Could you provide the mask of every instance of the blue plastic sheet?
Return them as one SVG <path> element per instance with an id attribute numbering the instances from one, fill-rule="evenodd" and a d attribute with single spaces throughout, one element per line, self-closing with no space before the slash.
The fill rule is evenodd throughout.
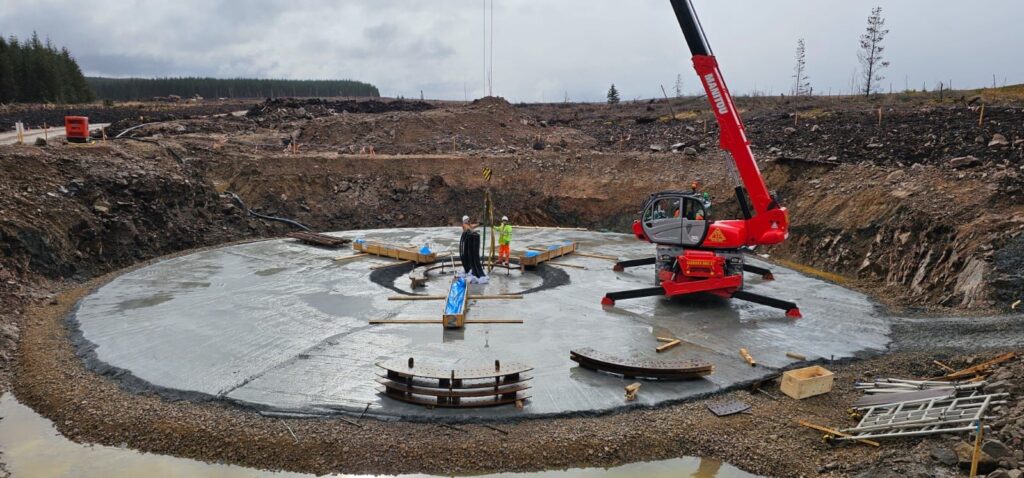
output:
<path id="1" fill-rule="evenodd" d="M 466 281 L 464 277 L 458 277 L 453 282 L 449 292 L 445 308 L 445 314 L 457 314 L 462 313 L 462 309 L 464 304 L 464 300 L 467 289 L 466 285 Z"/>
<path id="2" fill-rule="evenodd" d="M 428 246 L 424 245 L 419 251 L 420 254 L 428 255 L 431 254 L 431 250 Z"/>
<path id="3" fill-rule="evenodd" d="M 525 257 L 534 257 L 540 254 L 540 253 L 536 251 L 530 250 L 531 251 L 526 251 Z"/>

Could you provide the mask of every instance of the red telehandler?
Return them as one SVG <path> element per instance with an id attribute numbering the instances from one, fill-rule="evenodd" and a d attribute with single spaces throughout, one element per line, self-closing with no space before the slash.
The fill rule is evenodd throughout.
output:
<path id="1" fill-rule="evenodd" d="M 695 192 L 665 191 L 652 194 L 644 204 L 641 218 L 634 222 L 632 229 L 636 238 L 656 244 L 656 257 L 618 262 L 613 269 L 620 271 L 627 267 L 655 264 L 657 287 L 607 293 L 602 300 L 602 305 L 613 306 L 616 300 L 661 295 L 671 297 L 701 293 L 744 300 L 785 310 L 788 317 L 802 317 L 796 303 L 772 298 L 742 290 L 744 271 L 761 274 L 765 279 L 772 279 L 771 271 L 744 263 L 744 250 L 753 246 L 779 244 L 787 238 L 789 223 L 787 211 L 769 193 L 754 158 L 740 118 L 708 43 L 690 0 L 670 0 L 692 56 L 693 65 L 702 83 L 720 128 L 720 147 L 731 155 L 743 185 L 734 189 L 744 219 L 714 220 L 710 218 L 710 204 L 704 196 Z"/>

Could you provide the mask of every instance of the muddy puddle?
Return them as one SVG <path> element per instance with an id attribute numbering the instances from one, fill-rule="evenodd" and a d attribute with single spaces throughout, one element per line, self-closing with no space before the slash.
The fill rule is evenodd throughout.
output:
<path id="1" fill-rule="evenodd" d="M 152 478 L 189 477 L 247 478 L 264 477 L 286 478 L 311 477 L 315 475 L 258 470 L 230 465 L 214 464 L 188 459 L 144 453 L 124 448 L 96 445 L 80 445 L 65 438 L 56 431 L 51 422 L 17 401 L 13 395 L 5 394 L 0 399 L 0 457 L 11 477 L 49 478 L 54 477 L 99 478 L 123 478 L 144 476 Z M 692 458 L 682 458 L 655 462 L 637 463 L 609 469 L 587 468 L 526 473 L 506 473 L 480 476 L 486 477 L 559 478 L 592 477 L 616 478 L 641 477 L 737 478 L 755 476 L 715 460 Z M 358 477 L 374 475 L 329 475 L 336 477 Z M 406 478 L 426 477 L 431 475 L 399 475 Z"/>

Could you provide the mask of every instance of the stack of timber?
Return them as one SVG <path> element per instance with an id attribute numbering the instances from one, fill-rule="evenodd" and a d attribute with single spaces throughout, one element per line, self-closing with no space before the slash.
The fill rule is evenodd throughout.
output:
<path id="1" fill-rule="evenodd" d="M 375 364 L 384 370 L 384 374 L 378 376 L 376 382 L 382 385 L 377 390 L 387 397 L 409 403 L 431 407 L 458 408 L 486 407 L 507 404 L 519 404 L 530 397 L 524 393 L 532 386 L 527 382 L 533 378 L 527 374 L 533 367 L 519 363 L 502 364 L 496 360 L 493 366 L 483 366 L 475 368 L 451 369 L 425 364 L 416 364 L 413 359 L 395 359 Z"/>

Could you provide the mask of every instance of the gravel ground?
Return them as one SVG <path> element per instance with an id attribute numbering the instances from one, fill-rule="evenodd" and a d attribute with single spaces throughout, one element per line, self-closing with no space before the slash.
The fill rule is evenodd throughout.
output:
<path id="1" fill-rule="evenodd" d="M 357 426 L 340 419 L 275 419 L 220 403 L 169 402 L 152 395 L 131 395 L 109 380 L 85 370 L 69 341 L 64 319 L 71 308 L 84 295 L 121 271 L 56 294 L 52 300 L 27 309 L 14 385 L 17 398 L 52 420 L 61 432 L 75 441 L 130 447 L 144 451 L 261 468 L 320 473 L 397 473 L 420 472 L 441 474 L 539 470 L 587 466 L 613 466 L 630 462 L 694 455 L 721 459 L 748 471 L 769 476 L 851 476 L 869 472 L 878 463 L 887 463 L 885 471 L 932 469 L 946 465 L 920 462 L 921 440 L 890 442 L 880 449 L 860 445 L 833 447 L 822 442 L 820 433 L 795 425 L 797 418 L 842 428 L 851 422 L 845 410 L 859 394 L 852 389 L 855 379 L 876 376 L 925 376 L 937 373 L 930 362 L 937 357 L 952 364 L 965 363 L 954 351 L 941 354 L 909 350 L 853 362 L 825 366 L 837 372 L 836 387 L 831 393 L 796 402 L 769 388 L 779 399 L 740 390 L 720 396 L 752 403 L 752 413 L 717 419 L 707 411 L 703 400 L 650 410 L 633 410 L 605 416 L 524 421 L 499 425 L 505 434 L 477 424 L 457 427 L 360 419 Z"/>

